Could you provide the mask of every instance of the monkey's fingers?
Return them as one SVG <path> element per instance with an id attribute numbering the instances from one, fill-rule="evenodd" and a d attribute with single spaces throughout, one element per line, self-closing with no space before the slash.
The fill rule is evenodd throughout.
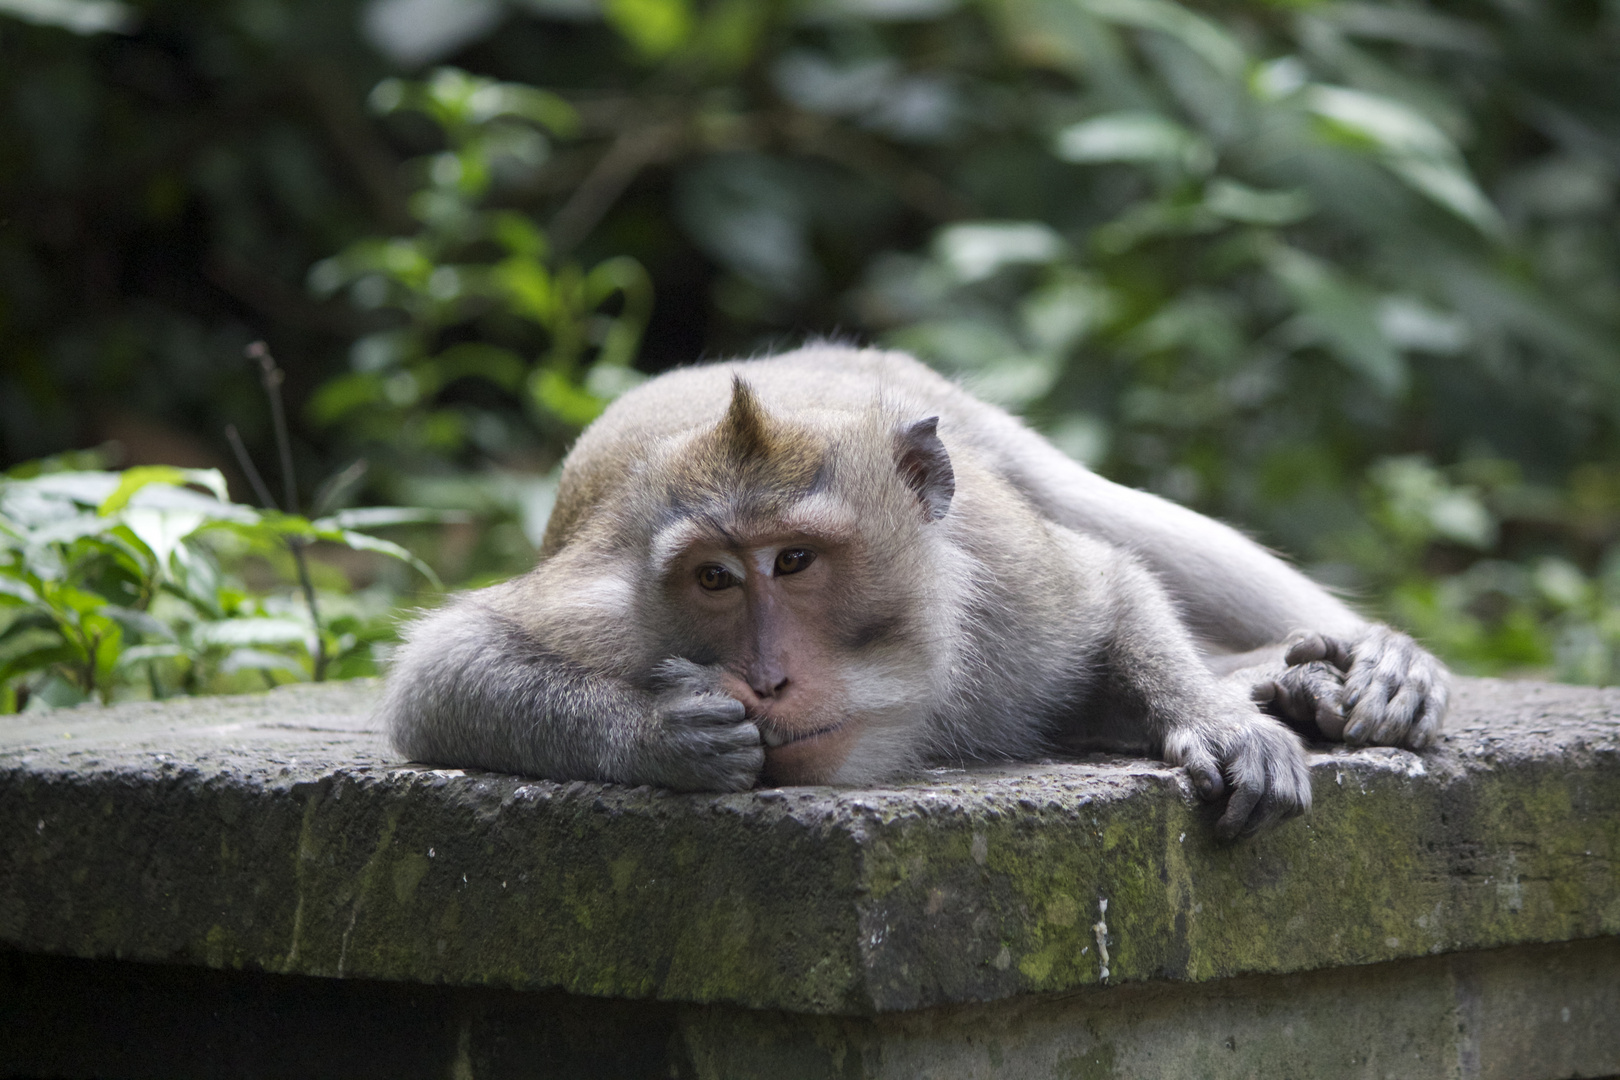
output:
<path id="1" fill-rule="evenodd" d="M 1301 747 L 1296 736 L 1274 721 L 1257 719 L 1243 728 L 1226 748 L 1225 772 L 1232 793 L 1215 829 L 1218 839 L 1229 840 L 1254 833 L 1277 821 L 1303 813 L 1310 805 L 1310 782 Z"/>
<path id="2" fill-rule="evenodd" d="M 1353 659 L 1352 647 L 1343 640 L 1319 633 L 1309 632 L 1301 635 L 1290 646 L 1285 655 L 1285 663 L 1291 666 L 1318 661 L 1326 661 L 1343 672 L 1349 672 Z"/>
<path id="3" fill-rule="evenodd" d="M 1200 799 L 1206 802 L 1218 801 L 1227 791 L 1219 757 L 1201 734 L 1188 731 L 1172 733 L 1167 739 L 1164 751 L 1166 759 L 1185 768 L 1194 789 Z"/>
<path id="4" fill-rule="evenodd" d="M 1375 627 L 1357 647 L 1357 663 L 1346 681 L 1346 698 L 1351 717 L 1346 729 L 1346 742 L 1399 746 L 1418 751 L 1431 745 L 1438 739 L 1448 700 L 1448 676 L 1443 666 L 1412 639 L 1387 627 Z"/>
<path id="5" fill-rule="evenodd" d="M 672 789 L 690 791 L 742 791 L 754 786 L 764 765 L 764 748 L 756 726 L 744 724 L 668 727 L 664 730 L 656 773 L 657 782 Z"/>
<path id="6" fill-rule="evenodd" d="M 1324 661 L 1311 661 L 1285 669 L 1274 681 L 1277 692 L 1267 711 L 1283 718 L 1309 735 L 1317 733 L 1328 739 L 1340 739 L 1345 725 L 1345 715 L 1342 702 L 1344 677 L 1337 668 Z"/>
<path id="7" fill-rule="evenodd" d="M 1414 750 L 1423 750 L 1432 746 L 1439 740 L 1443 719 L 1448 705 L 1449 687 L 1443 680 L 1429 688 L 1414 719 L 1407 737 L 1407 745 Z"/>
<path id="8" fill-rule="evenodd" d="M 663 711 L 663 718 L 666 724 L 690 727 L 712 726 L 741 727 L 746 717 L 746 708 L 740 701 L 722 694 L 700 693 L 677 698 L 666 705 Z"/>

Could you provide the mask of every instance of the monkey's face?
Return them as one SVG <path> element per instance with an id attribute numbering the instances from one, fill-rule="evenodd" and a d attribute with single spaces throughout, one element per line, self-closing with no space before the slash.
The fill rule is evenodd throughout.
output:
<path id="1" fill-rule="evenodd" d="M 693 537 L 666 577 L 669 598 L 684 617 L 694 654 L 725 668 L 724 689 L 744 704 L 766 742 L 766 778 L 778 783 L 818 783 L 833 779 L 860 733 L 861 718 L 849 699 L 847 642 L 839 641 L 861 578 L 851 558 L 851 544 L 839 537 L 796 530 L 750 531 L 741 536 L 729 528 L 730 538 Z"/>
<path id="2" fill-rule="evenodd" d="M 938 641 L 922 616 L 933 588 L 923 540 L 945 514 L 955 487 L 949 459 L 936 433 L 936 417 L 904 424 L 878 409 L 814 430 L 768 416 L 744 384 L 738 382 L 723 421 L 670 449 L 669 467 L 654 472 L 665 508 L 676 512 L 649 537 L 650 562 L 663 586 L 659 641 L 687 659 L 723 668 L 725 691 L 743 703 L 765 740 L 765 780 L 779 784 L 854 783 L 893 771 L 912 757 L 930 703 Z"/>

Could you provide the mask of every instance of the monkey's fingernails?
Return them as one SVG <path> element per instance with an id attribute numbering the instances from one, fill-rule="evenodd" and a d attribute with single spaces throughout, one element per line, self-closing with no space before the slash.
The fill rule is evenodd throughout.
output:
<path id="1" fill-rule="evenodd" d="M 1345 716 L 1337 709 L 1327 705 L 1318 705 L 1315 718 L 1318 727 L 1324 737 L 1330 740 L 1339 740 L 1343 739 L 1346 722 Z"/>
<path id="2" fill-rule="evenodd" d="M 1217 837 L 1224 841 L 1232 841 L 1245 833 L 1250 817 L 1261 798 L 1263 792 L 1253 788 L 1237 788 L 1233 793 L 1224 812 L 1217 822 L 1215 828 Z"/>
<path id="3" fill-rule="evenodd" d="M 1271 702 L 1279 695 L 1279 688 L 1276 682 L 1272 680 L 1265 680 L 1254 685 L 1250 691 L 1250 697 L 1253 702 L 1263 705 Z"/>
<path id="4" fill-rule="evenodd" d="M 1326 647 L 1325 658 L 1342 672 L 1348 673 L 1353 663 L 1353 649 L 1351 645 L 1341 639 L 1324 636 L 1323 641 Z"/>
<path id="5" fill-rule="evenodd" d="M 1225 792 L 1225 783 L 1220 771 L 1212 765 L 1189 766 L 1188 770 L 1194 787 L 1201 799 L 1207 802 L 1218 800 Z"/>
<path id="6" fill-rule="evenodd" d="M 1322 635 L 1311 633 L 1303 636 L 1291 645 L 1285 655 L 1285 663 L 1291 666 L 1324 659 L 1328 654 L 1328 646 Z"/>

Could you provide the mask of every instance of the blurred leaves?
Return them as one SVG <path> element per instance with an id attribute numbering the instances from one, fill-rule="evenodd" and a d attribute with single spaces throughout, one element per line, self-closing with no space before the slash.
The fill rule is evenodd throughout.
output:
<path id="1" fill-rule="evenodd" d="M 609 257 L 587 271 L 572 262 L 553 262 L 548 238 L 530 217 L 489 203 L 503 189 L 526 181 L 549 160 L 552 140 L 578 131 L 576 110 L 554 94 L 527 86 L 501 83 L 444 67 L 422 83 L 385 79 L 370 95 L 371 106 L 383 115 L 407 109 L 433 119 L 446 140 L 446 149 L 411 162 L 420 181 L 409 205 L 421 227 L 411 236 L 364 239 L 310 269 L 309 286 L 320 297 L 346 290 L 356 308 L 400 313 L 402 323 L 356 341 L 351 356 L 352 373 L 327 382 L 309 402 L 312 420 L 336 428 L 372 461 L 403 472 L 440 458 L 460 462 L 469 444 L 493 456 L 509 454 L 537 428 L 560 438 L 594 420 L 608 398 L 634 384 L 633 360 L 652 304 L 650 280 L 635 259 Z M 471 379 L 495 392 L 483 402 L 443 403 L 442 392 Z"/>
<path id="2" fill-rule="evenodd" d="M 354 7 L 268 0 L 251 9 L 153 8 L 127 36 L 92 38 L 11 20 L 0 24 L 0 82 L 12 110 L 0 128 L 0 194 L 38 210 L 0 237 L 0 425 L 13 460 L 99 439 L 87 420 L 132 400 L 175 425 L 255 427 L 231 358 L 248 339 L 271 337 L 306 419 L 297 450 L 330 474 L 362 453 L 373 464 L 360 495 L 485 514 L 477 574 L 519 567 L 542 529 L 563 447 L 616 392 L 671 363 L 779 349 L 817 333 L 905 347 L 1029 418 L 1066 450 L 1112 476 L 1235 521 L 1432 641 L 1460 667 L 1613 679 L 1620 493 L 1620 8 L 1534 0 L 1491 6 L 1385 0 L 1234 4 L 1211 0 L 849 0 L 783 6 L 756 0 L 619 0 L 484 7 L 429 41 L 435 0 Z M 353 32 L 409 16 L 418 43 L 389 62 Z"/>
<path id="3" fill-rule="evenodd" d="M 287 597 L 252 593 L 224 566 L 250 558 L 280 560 L 288 537 L 377 553 L 414 567 L 436 583 L 432 571 L 406 549 L 357 529 L 424 519 L 423 512 L 375 508 L 311 520 L 230 503 L 218 471 L 147 467 L 118 472 L 65 470 L 60 463 L 37 463 L 23 475 L 0 476 L 0 711 L 15 711 L 34 699 L 51 706 L 136 695 L 157 697 L 233 687 L 236 673 L 254 672 L 265 681 L 310 678 L 319 636 L 338 676 L 374 672 L 373 644 L 393 638 L 387 604 L 362 616 L 354 598 L 336 597 L 335 613 L 318 625 Z"/>

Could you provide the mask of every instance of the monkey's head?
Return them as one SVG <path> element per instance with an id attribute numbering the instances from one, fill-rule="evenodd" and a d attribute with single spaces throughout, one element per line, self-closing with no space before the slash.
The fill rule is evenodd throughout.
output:
<path id="1" fill-rule="evenodd" d="M 931 709 L 950 628 L 929 624 L 939 610 L 935 569 L 947 546 L 941 535 L 956 487 L 951 462 L 936 432 L 937 418 L 903 421 L 877 403 L 865 414 L 795 419 L 770 415 L 746 383 L 737 380 L 723 419 L 672 448 L 662 500 L 665 511 L 648 543 L 660 624 L 679 656 L 724 669 L 723 688 L 746 706 L 766 742 L 765 779 L 777 783 L 857 782 L 893 772 L 915 755 L 921 716 Z"/>

